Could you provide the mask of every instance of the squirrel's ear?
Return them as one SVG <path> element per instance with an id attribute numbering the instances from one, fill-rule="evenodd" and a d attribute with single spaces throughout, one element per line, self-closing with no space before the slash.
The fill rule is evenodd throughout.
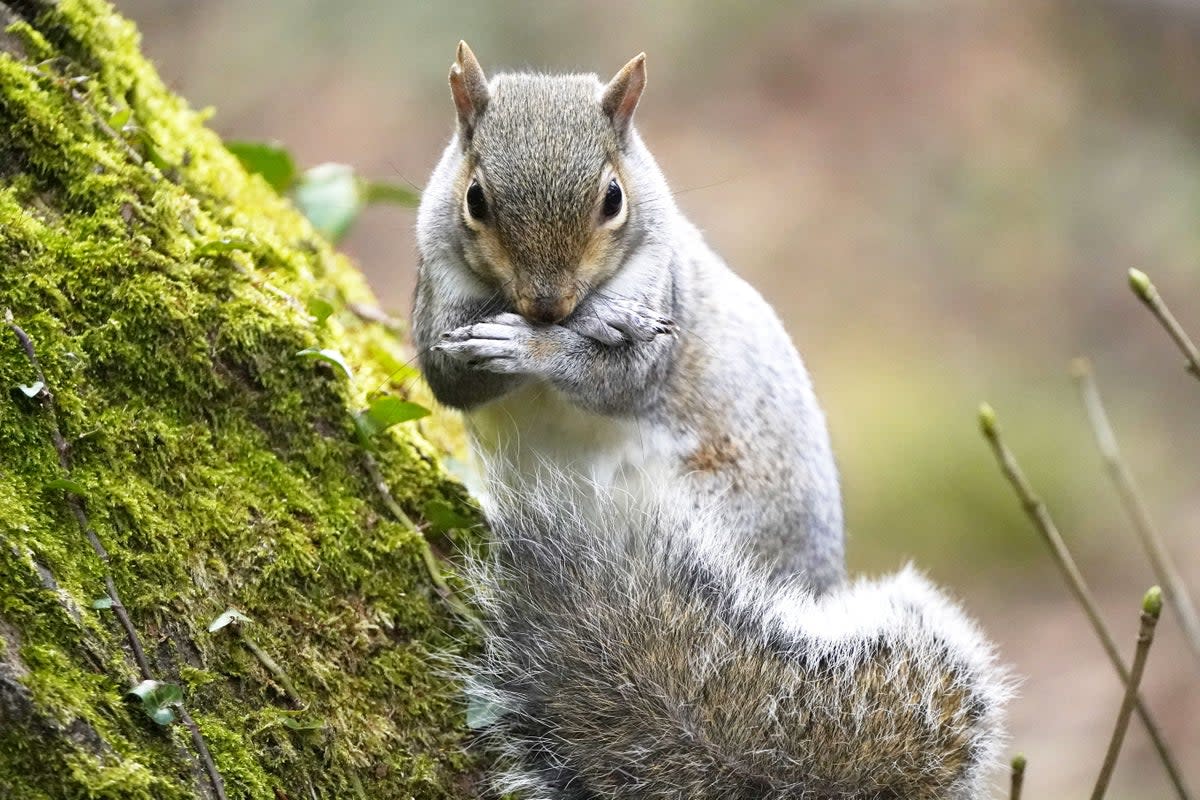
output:
<path id="1" fill-rule="evenodd" d="M 601 106 L 606 115 L 610 118 L 619 136 L 624 137 L 630 125 L 632 117 L 646 82 L 645 53 L 641 53 L 628 62 L 612 79 L 603 90 L 601 97 Z"/>
<path id="2" fill-rule="evenodd" d="M 460 41 L 457 48 L 456 60 L 450 69 L 449 80 L 460 126 L 468 138 L 473 131 L 477 121 L 484 111 L 489 101 L 489 93 L 486 76 L 468 45 L 464 41 Z"/>

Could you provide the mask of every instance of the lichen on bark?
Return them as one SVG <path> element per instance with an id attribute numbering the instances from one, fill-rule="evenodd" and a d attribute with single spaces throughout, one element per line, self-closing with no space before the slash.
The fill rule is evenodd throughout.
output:
<path id="1" fill-rule="evenodd" d="M 110 571 L 158 679 L 178 683 L 232 798 L 457 797 L 468 795 L 475 764 L 461 749 L 465 729 L 460 691 L 438 664 L 472 639 L 439 596 L 422 561 L 424 534 L 391 516 L 367 472 L 352 418 L 371 390 L 392 390 L 398 346 L 389 332 L 342 311 L 319 323 L 305 309 L 318 296 L 340 309 L 372 300 L 359 274 L 262 180 L 246 174 L 196 112 L 167 90 L 139 52 L 136 30 L 101 0 L 0 0 L 0 305 L 33 341 L 53 398 L 24 396 L 36 373 L 14 335 L 0 332 L 0 798 L 188 798 L 214 795 L 185 727 L 156 725 L 124 695 L 141 677 L 112 609 L 92 607 Z M 431 503 L 473 517 L 464 491 L 440 468 L 435 449 L 412 423 L 381 436 L 372 453 L 401 508 L 420 524 Z M 228 629 L 209 634 L 207 624 L 231 606 L 253 619 L 244 631 L 290 678 L 291 691 Z M 55 479 L 81 486 L 88 520 L 111 557 L 108 567 L 94 554 Z M 337 348 L 352 368 L 355 378 L 295 354 L 307 348 Z M 70 446 L 70 467 L 64 470 L 51 440 L 55 423 Z"/>

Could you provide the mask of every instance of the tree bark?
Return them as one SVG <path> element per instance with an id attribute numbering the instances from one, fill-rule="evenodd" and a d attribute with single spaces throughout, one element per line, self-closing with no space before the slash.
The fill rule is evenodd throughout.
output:
<path id="1" fill-rule="evenodd" d="M 388 331 L 349 312 L 350 304 L 372 302 L 361 276 L 261 179 L 247 174 L 196 112 L 167 90 L 139 52 L 136 31 L 101 0 L 0 0 L 0 316 L 0 420 L 0 798 L 446 798 L 471 796 L 475 764 L 463 751 L 464 704 L 441 656 L 458 654 L 473 640 L 429 570 L 427 535 L 442 552 L 468 533 L 444 528 L 475 519 L 465 494 L 438 464 L 437 422 L 406 423 L 363 444 L 353 421 L 374 390 L 405 394 L 395 375 L 399 347 Z M 148 678 L 182 688 L 182 704 L 161 693 L 163 718 L 127 692 Z M 354 377 L 325 361 L 296 355 L 311 348 L 340 351 Z M 231 607 L 251 619 L 210 632 L 209 624 Z M 336 313 L 321 322 L 307 312 L 316 297 L 333 304 Z"/>

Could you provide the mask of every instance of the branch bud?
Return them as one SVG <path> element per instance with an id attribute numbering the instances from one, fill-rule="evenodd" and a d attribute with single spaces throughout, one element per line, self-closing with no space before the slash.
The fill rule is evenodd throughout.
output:
<path id="1" fill-rule="evenodd" d="M 997 432 L 997 423 L 995 411 L 988 403 L 982 403 L 979 408 L 978 417 L 981 430 L 986 437 L 990 439 L 994 439 Z"/>
<path id="2" fill-rule="evenodd" d="M 1142 606 L 1142 612 L 1157 619 L 1161 612 L 1163 604 L 1162 592 L 1159 586 L 1152 586 L 1146 593 L 1143 599 Z"/>
<path id="3" fill-rule="evenodd" d="M 1128 273 L 1129 283 L 1132 290 L 1143 302 L 1149 301 L 1153 289 L 1153 285 L 1147 275 L 1140 270 L 1131 268 Z"/>

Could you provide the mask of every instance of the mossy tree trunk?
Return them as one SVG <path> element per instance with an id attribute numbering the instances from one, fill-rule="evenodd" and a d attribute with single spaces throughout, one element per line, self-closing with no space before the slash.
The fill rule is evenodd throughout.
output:
<path id="1" fill-rule="evenodd" d="M 411 423 L 378 436 L 370 451 L 357 439 L 353 417 L 370 391 L 392 387 L 396 342 L 388 332 L 340 309 L 371 299 L 359 275 L 259 178 L 248 176 L 196 113 L 166 89 L 139 52 L 136 31 L 101 0 L 0 0 L 0 314 L 12 313 L 0 328 L 0 798 L 196 798 L 246 798 L 444 798 L 470 795 L 474 766 L 462 752 L 462 702 L 439 657 L 471 641 L 436 589 L 425 560 L 428 516 L 471 515 L 462 491 L 438 466 L 437 452 Z M 148 677 L 183 688 L 183 707 L 168 707 L 174 721 L 159 725 L 126 692 Z M 339 350 L 355 375 L 296 354 L 309 348 Z M 230 607 L 252 620 L 211 633 L 207 626 Z M 340 310 L 320 323 L 305 311 L 318 296 Z M 383 476 L 395 503 L 379 491 L 371 471 Z"/>

